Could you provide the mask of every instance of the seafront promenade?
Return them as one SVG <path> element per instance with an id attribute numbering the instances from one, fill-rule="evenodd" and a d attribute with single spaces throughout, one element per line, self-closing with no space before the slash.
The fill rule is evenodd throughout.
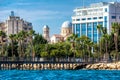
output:
<path id="1" fill-rule="evenodd" d="M 75 60 L 71 61 L 57 61 L 45 60 L 41 61 L 40 59 L 32 59 L 34 60 L 30 59 L 15 59 L 9 58 L 5 57 L 7 58 L 0 58 L 0 70 L 10 70 L 14 69 L 23 70 L 42 70 L 46 69 L 53 70 L 59 69 L 60 70 L 65 69 L 69 70 L 70 69 L 71 70 L 79 68 L 80 69 L 84 68 L 86 65 L 93 63 L 94 62 L 88 62 L 74 61 Z"/>

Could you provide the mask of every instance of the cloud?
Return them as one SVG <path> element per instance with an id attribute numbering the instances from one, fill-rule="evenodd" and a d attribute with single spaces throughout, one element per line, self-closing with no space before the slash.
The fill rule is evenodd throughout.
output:
<path id="1" fill-rule="evenodd" d="M 35 11 L 31 10 L 26 10 L 18 9 L 20 10 L 16 9 L 12 10 L 16 13 L 14 14 L 18 16 L 19 16 L 24 19 L 30 21 L 43 20 L 57 19 L 55 18 L 59 19 L 63 17 L 63 15 L 66 15 L 70 13 L 56 11 L 48 10 L 33 10 Z M 5 18 L 9 16 L 11 11 L 11 10 L 3 10 L 1 11 L 0 12 L 0 18 L 1 20 L 5 20 Z"/>

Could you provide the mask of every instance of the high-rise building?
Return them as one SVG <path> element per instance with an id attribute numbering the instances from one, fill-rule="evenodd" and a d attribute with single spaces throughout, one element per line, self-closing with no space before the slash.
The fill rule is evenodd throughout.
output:
<path id="1" fill-rule="evenodd" d="M 73 33 L 78 34 L 78 36 L 86 35 L 87 36 L 94 42 L 98 42 L 100 37 L 99 34 L 98 29 L 97 31 L 97 26 L 98 24 L 102 25 L 102 26 L 107 28 L 108 33 L 112 32 L 111 31 L 111 24 L 114 22 L 120 22 L 120 3 L 116 2 L 99 2 L 101 3 L 96 3 L 89 5 L 91 6 L 85 7 L 77 8 L 73 10 L 74 14 L 72 17 L 72 22 L 73 26 L 72 30 L 73 28 Z"/>
<path id="2" fill-rule="evenodd" d="M 14 16 L 14 12 L 12 11 L 11 10 L 11 15 L 9 17 L 6 21 L 5 23 L 6 31 L 7 36 L 8 35 L 12 34 L 16 34 L 22 30 L 27 31 L 32 30 L 32 23 L 22 20 L 24 19 L 20 19 L 20 17 L 16 16 Z"/>
<path id="3" fill-rule="evenodd" d="M 43 30 L 43 36 L 49 43 L 50 39 L 49 34 L 49 29 L 48 25 L 44 25 Z"/>
<path id="4" fill-rule="evenodd" d="M 11 11 L 11 14 L 5 22 L 1 22 L 0 25 L 1 23 L 0 28 L 0 30 L 5 32 L 8 38 L 10 34 L 16 34 L 21 31 L 24 30 L 24 31 L 28 31 L 32 30 L 32 23 L 25 21 L 19 17 L 17 16 L 15 16 L 13 11 Z"/>
<path id="5" fill-rule="evenodd" d="M 14 12 L 12 11 L 11 10 L 11 14 L 5 22 L 1 22 L 2 25 L 0 25 L 0 30 L 4 31 L 8 36 L 11 34 L 15 34 L 21 31 L 22 30 L 27 31 L 32 30 L 32 23 L 22 20 L 24 19 L 20 19 L 20 17 L 16 16 L 14 16 Z"/>

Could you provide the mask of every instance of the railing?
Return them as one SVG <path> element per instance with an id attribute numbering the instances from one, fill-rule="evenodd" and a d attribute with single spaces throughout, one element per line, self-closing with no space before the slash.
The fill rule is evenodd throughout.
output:
<path id="1" fill-rule="evenodd" d="M 91 59 L 87 60 L 80 58 L 71 58 L 73 57 L 67 58 L 45 58 L 33 57 L 35 58 L 31 57 L 6 57 L 2 56 L 1 58 L 0 56 L 0 62 L 5 61 L 17 61 L 15 62 L 19 61 L 17 62 L 21 61 L 28 62 L 26 61 L 33 62 L 92 62 L 90 63 L 102 62 L 98 59 L 90 58 Z"/>

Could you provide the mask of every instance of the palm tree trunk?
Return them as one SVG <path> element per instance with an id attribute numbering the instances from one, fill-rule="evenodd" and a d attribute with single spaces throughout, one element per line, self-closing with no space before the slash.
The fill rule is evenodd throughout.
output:
<path id="1" fill-rule="evenodd" d="M 105 40 L 106 42 L 105 43 L 106 47 L 106 51 L 105 60 L 108 61 L 109 61 L 109 57 L 108 50 L 108 44 L 107 40 Z"/>
<path id="2" fill-rule="evenodd" d="M 12 58 L 13 56 L 13 39 L 12 42 L 11 46 L 12 44 Z"/>
<path id="3" fill-rule="evenodd" d="M 117 35 L 115 33 L 114 38 L 114 40 L 116 53 L 116 60 L 118 61 L 119 56 L 118 51 L 118 44 Z M 115 37 L 115 35 L 116 35 L 116 36 Z"/>

